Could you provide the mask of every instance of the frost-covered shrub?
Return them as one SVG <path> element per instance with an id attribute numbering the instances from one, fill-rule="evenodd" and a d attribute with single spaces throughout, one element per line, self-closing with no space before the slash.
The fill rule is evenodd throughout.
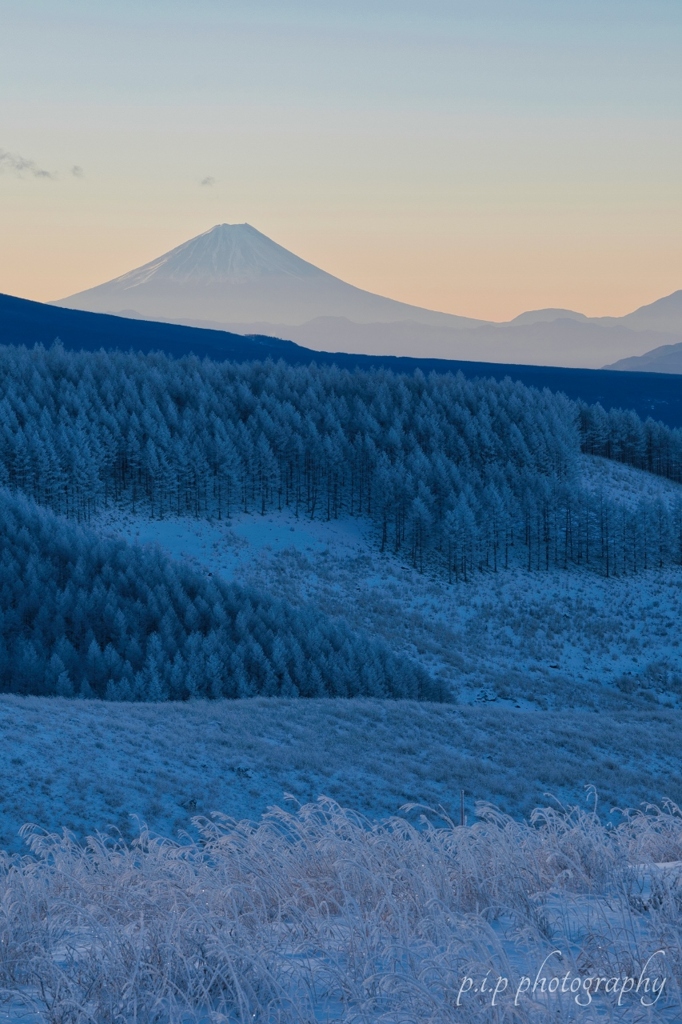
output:
<path id="1" fill-rule="evenodd" d="M 529 822 L 516 822 L 489 809 L 469 828 L 447 823 L 419 829 L 399 818 L 372 824 L 324 799 L 292 814 L 276 809 L 258 823 L 198 820 L 199 842 L 174 843 L 142 833 L 132 846 L 99 836 L 80 846 L 69 837 L 26 831 L 32 855 L 4 859 L 0 866 L 0 989 L 18 1016 L 22 1009 L 37 1013 L 39 1021 L 110 1022 L 195 1020 L 266 1024 L 297 1024 L 314 1020 L 442 1024 L 452 1021 L 523 1024 L 607 1019 L 612 1021 L 679 1020 L 682 968 L 680 876 L 682 821 L 677 810 L 625 816 L 618 828 L 606 829 L 595 815 L 576 810 L 537 812 Z M 547 978 L 616 979 L 645 976 L 666 984 L 651 1017 L 640 992 L 602 992 L 587 1004 L 547 987 Z M 518 989 L 521 976 L 546 978 L 544 990 Z M 501 977 L 508 983 L 492 1001 L 492 988 Z M 487 976 L 492 980 L 487 991 L 473 989 Z"/>

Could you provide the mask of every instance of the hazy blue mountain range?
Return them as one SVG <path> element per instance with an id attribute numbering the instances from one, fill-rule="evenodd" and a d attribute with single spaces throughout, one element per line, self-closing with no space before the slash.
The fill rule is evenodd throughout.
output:
<path id="1" fill-rule="evenodd" d="M 682 289 L 650 305 L 642 307 L 622 320 L 634 326 L 638 330 L 665 332 L 671 332 L 677 335 L 677 343 L 661 344 L 662 336 L 658 345 L 640 355 L 636 355 L 623 358 L 606 367 L 608 369 L 670 374 L 682 374 L 682 336 L 680 332 L 682 321 Z"/>
<path id="2" fill-rule="evenodd" d="M 666 374 L 682 374 L 682 342 L 675 344 L 669 344 L 660 346 L 640 356 L 634 356 L 620 360 L 605 369 Z"/>
<path id="3" fill-rule="evenodd" d="M 682 289 L 673 293 L 648 305 L 643 306 L 617 321 L 635 330 L 652 330 L 663 333 L 668 332 L 679 336 L 682 329 Z"/>
<path id="4" fill-rule="evenodd" d="M 217 329 L 201 328 L 70 309 L 0 294 L 0 345 L 50 346 L 58 337 L 66 350 L 95 351 L 102 349 L 110 351 L 163 352 L 176 358 L 189 355 L 221 361 L 282 360 L 292 365 L 334 364 L 346 369 L 383 368 L 398 373 L 462 373 L 466 378 L 487 377 L 502 380 L 508 376 L 529 386 L 563 392 L 570 398 L 610 408 L 634 409 L 643 420 L 650 416 L 672 427 L 682 426 L 682 390 L 676 375 L 639 372 L 622 373 L 606 370 L 445 359 L 316 351 L 280 338 L 260 335 L 242 335 Z"/>
<path id="5" fill-rule="evenodd" d="M 72 308 L 223 330 L 245 335 L 276 335 L 317 350 L 382 355 L 410 356 L 573 367 L 597 367 L 641 354 L 658 347 L 682 342 L 682 290 L 620 318 L 589 318 L 572 310 L 550 309 L 525 312 L 508 323 L 495 323 L 423 309 L 373 294 L 346 283 L 293 254 L 247 224 L 219 224 L 147 264 L 106 283 L 60 300 L 57 304 Z"/>

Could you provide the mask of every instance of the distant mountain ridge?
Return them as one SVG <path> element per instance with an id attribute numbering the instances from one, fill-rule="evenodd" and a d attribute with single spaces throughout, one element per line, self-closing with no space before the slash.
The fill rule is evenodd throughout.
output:
<path id="1" fill-rule="evenodd" d="M 651 330 L 663 333 L 671 332 L 679 334 L 682 329 L 682 289 L 681 289 L 650 304 L 640 307 L 633 312 L 615 321 L 636 330 L 644 331 Z"/>
<path id="2" fill-rule="evenodd" d="M 642 355 L 620 360 L 604 369 L 624 371 L 630 371 L 667 374 L 682 374 L 682 343 L 660 346 Z"/>
<path id="3" fill-rule="evenodd" d="M 507 323 L 495 323 L 424 309 L 367 292 L 334 277 L 274 242 L 249 224 L 219 224 L 143 266 L 108 282 L 58 301 L 57 306 L 180 324 L 247 335 L 260 334 L 284 338 L 319 351 L 593 368 L 638 356 L 650 349 L 682 343 L 682 290 L 621 317 L 590 318 L 573 310 L 549 309 L 526 311 Z"/>
<path id="4" fill-rule="evenodd" d="M 623 358 L 604 368 L 614 370 L 672 374 L 682 374 L 682 332 L 675 327 L 676 343 L 660 345 L 663 334 L 658 337 L 659 344 L 640 355 Z M 682 321 L 682 289 L 652 304 L 642 307 L 623 319 L 629 323 L 636 324 L 638 329 L 650 329 L 656 325 L 655 330 L 667 331 Z"/>
<path id="5" fill-rule="evenodd" d="M 239 333 L 74 310 L 0 294 L 0 345 L 50 346 L 58 339 L 65 349 L 95 351 L 99 349 L 148 352 L 161 351 L 177 358 L 190 355 L 221 361 L 281 360 L 294 365 L 317 363 L 323 365 L 335 364 L 344 369 L 383 369 L 398 373 L 463 373 L 467 378 L 490 377 L 499 380 L 509 377 L 531 386 L 563 392 L 570 398 L 583 400 L 589 404 L 599 402 L 605 408 L 617 407 L 635 410 L 643 418 L 652 416 L 671 426 L 682 426 L 682 391 L 677 377 L 664 374 L 610 372 L 603 370 L 398 356 L 326 352 L 302 347 L 291 341 L 257 334 L 248 336 Z"/>
<path id="6" fill-rule="evenodd" d="M 173 321 L 197 327 L 225 329 L 238 334 L 269 334 L 287 338 L 302 346 L 319 351 L 374 355 L 392 355 L 400 357 L 477 361 L 494 363 L 600 369 L 606 360 L 614 360 L 625 351 L 638 353 L 669 341 L 678 341 L 682 333 L 671 335 L 650 330 L 636 331 L 609 320 L 580 319 L 577 315 L 548 321 L 538 318 L 522 323 L 488 323 L 463 329 L 454 329 L 406 320 L 389 323 L 354 323 L 346 318 L 319 317 L 297 326 L 268 322 L 221 324 L 190 319 Z"/>

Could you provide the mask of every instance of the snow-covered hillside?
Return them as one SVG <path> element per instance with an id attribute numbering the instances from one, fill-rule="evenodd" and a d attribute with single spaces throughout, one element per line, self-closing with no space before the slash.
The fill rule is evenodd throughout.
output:
<path id="1" fill-rule="evenodd" d="M 682 613 L 682 486 L 662 477 L 682 478 L 680 436 L 664 427 L 511 384 L 264 366 L 235 367 L 154 357 L 69 355 L 56 347 L 48 352 L 3 350 L 1 434 L 2 646 L 0 847 L 18 852 L 22 824 L 73 831 L 78 838 L 112 827 L 132 839 L 140 822 L 167 839 L 196 828 L 195 817 L 217 812 L 257 822 L 269 806 L 327 797 L 378 820 L 413 802 L 458 821 L 461 791 L 470 822 L 478 801 L 491 801 L 517 818 L 555 799 L 582 804 L 595 788 L 605 809 L 682 800 L 679 742 L 682 671 L 677 625 Z M 50 943 L 33 979 L 61 969 L 60 948 Z M 1 923 L 14 944 L 39 926 Z M 96 860 L 103 873 L 119 863 L 117 851 Z M 581 450 L 623 459 L 627 466 L 582 454 Z M 55 906 L 46 929 L 63 927 Z M 66 842 L 63 864 L 78 855 Z M 605 889 L 617 877 L 607 864 Z"/>
<path id="2" fill-rule="evenodd" d="M 89 523 L 101 534 L 161 550 L 205 575 L 256 587 L 288 602 L 294 617 L 308 607 L 409 655 L 453 691 L 454 704 L 402 700 L 265 698 L 146 703 L 0 695 L 1 848 L 18 852 L 33 842 L 33 857 L 3 862 L 5 899 L 0 910 L 0 981 L 7 998 L 0 1021 L 41 1024 L 76 1006 L 81 1020 L 136 1019 L 150 1007 L 163 1022 L 346 1020 L 433 1020 L 495 1020 L 487 991 L 469 992 L 487 974 L 520 990 L 498 1006 L 521 1024 L 586 1020 L 583 1002 L 526 997 L 522 986 L 555 955 L 546 977 L 579 979 L 583 994 L 595 971 L 622 986 L 650 969 L 663 996 L 654 1003 L 614 988 L 588 1003 L 594 1019 L 679 1021 L 679 818 L 676 809 L 624 817 L 610 808 L 682 802 L 679 744 L 682 668 L 677 628 L 682 610 L 682 568 L 674 565 L 608 578 L 595 567 L 526 571 L 513 559 L 508 570 L 480 572 L 454 584 L 436 570 L 422 573 L 381 547 L 372 521 L 348 517 L 326 522 L 290 512 L 235 513 L 227 520 L 136 514 L 111 507 Z M 636 510 L 643 497 L 674 506 L 681 487 L 640 471 L 584 455 L 579 473 L 586 488 Z M 516 818 L 558 803 L 586 806 L 588 814 L 542 812 L 532 825 L 499 817 L 481 805 L 489 801 Z M 77 842 L 99 830 L 109 835 L 80 846 L 70 837 L 44 836 L 40 829 L 70 831 Z M 458 829 L 461 791 L 469 824 L 484 816 L 473 828 Z M 143 822 L 164 841 L 150 843 Z M 597 793 L 602 820 L 591 813 Z M 427 994 L 430 1016 L 419 1016 Z"/>
<path id="3" fill-rule="evenodd" d="M 140 543 L 158 543 L 168 552 L 209 573 L 260 587 L 296 606 L 311 602 L 319 609 L 384 639 L 395 649 L 421 662 L 430 674 L 448 683 L 459 703 L 498 701 L 520 708 L 617 707 L 655 700 L 669 706 L 682 705 L 682 650 L 675 626 L 682 618 L 682 568 L 674 566 L 629 576 L 607 578 L 592 571 L 552 569 L 531 574 L 519 569 L 474 574 L 469 581 L 450 584 L 442 577 L 419 573 L 407 562 L 378 550 L 378 540 L 367 521 L 355 519 L 313 520 L 286 510 L 265 515 L 236 513 L 229 521 L 204 522 L 183 516 L 158 520 L 112 511 L 101 514 L 92 524 L 102 532 Z M 645 496 L 673 504 L 682 492 L 680 485 L 607 460 L 582 456 L 581 469 L 586 486 L 633 507 Z"/>
<path id="4" fill-rule="evenodd" d="M 300 607 L 309 604 L 387 641 L 396 652 L 406 652 L 454 690 L 456 707 L 400 701 L 251 701 L 145 705 L 1 697 L 2 732 L 11 739 L 0 751 L 6 788 L 0 808 L 0 846 L 17 847 L 17 829 L 27 820 L 83 833 L 112 823 L 128 832 L 133 812 L 166 836 L 189 824 L 193 813 L 217 811 L 252 819 L 290 793 L 303 803 L 324 794 L 371 815 L 394 814 L 405 801 L 425 802 L 456 814 L 462 787 L 470 815 L 476 800 L 491 800 L 515 814 L 528 812 L 549 791 L 562 798 L 581 801 L 585 785 L 595 784 L 606 804 L 631 805 L 668 796 L 682 803 L 682 779 L 678 756 L 678 710 L 682 702 L 682 657 L 677 627 L 682 613 L 682 570 L 672 567 L 609 580 L 592 571 L 525 572 L 520 569 L 475 574 L 470 582 L 449 585 L 446 580 L 418 572 L 390 554 L 381 554 L 370 524 L 353 518 L 322 522 L 288 514 L 236 515 L 228 522 L 169 517 L 161 520 L 109 511 L 92 522 L 99 530 L 140 544 L 155 543 L 204 572 L 256 585 Z M 642 490 L 675 501 L 677 486 L 633 469 L 584 458 L 583 474 L 612 492 L 637 497 Z"/>
<path id="5" fill-rule="evenodd" d="M 632 509 L 636 508 L 643 500 L 660 500 L 671 509 L 682 497 L 682 486 L 678 483 L 603 457 L 582 455 L 580 465 L 581 479 L 584 486 L 596 494 L 601 489 L 612 498 Z"/>
<path id="6" fill-rule="evenodd" d="M 29 821 L 51 830 L 70 829 L 80 838 L 113 825 L 130 838 L 141 820 L 153 831 L 172 838 L 198 814 L 221 812 L 238 819 L 257 820 L 269 805 L 288 806 L 287 793 L 303 804 L 324 795 L 375 819 L 396 813 L 407 802 L 423 803 L 459 820 L 460 790 L 464 788 L 467 817 L 473 821 L 476 801 L 491 801 L 517 817 L 557 799 L 586 806 L 586 785 L 596 786 L 602 810 L 671 798 L 682 805 L 682 771 L 679 758 L 679 713 L 656 705 L 604 710 L 563 709 L 532 714 L 499 704 L 456 707 L 411 701 L 260 698 L 236 701 L 142 704 L 2 695 L 0 699 L 0 728 L 6 740 L 0 748 L 3 788 L 0 806 L 0 848 L 22 849 L 18 829 Z"/>

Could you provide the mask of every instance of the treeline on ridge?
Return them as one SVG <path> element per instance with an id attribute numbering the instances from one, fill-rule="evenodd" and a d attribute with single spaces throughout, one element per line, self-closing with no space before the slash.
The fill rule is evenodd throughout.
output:
<path id="1" fill-rule="evenodd" d="M 36 506 L 31 500 L 0 487 L 0 691 L 24 694 L 96 697 L 114 700 L 156 701 L 267 695 L 314 697 L 364 696 L 448 700 L 446 689 L 408 659 L 396 657 L 385 645 L 307 607 L 296 609 L 259 592 L 197 573 L 158 550 L 101 538 L 91 530 Z"/>
<path id="2" fill-rule="evenodd" d="M 682 433 L 594 407 L 579 406 L 562 396 L 510 381 L 468 380 L 461 375 L 400 375 L 381 370 L 352 372 L 324 366 L 293 367 L 277 362 L 237 364 L 119 353 L 67 353 L 57 344 L 50 349 L 0 348 L 0 472 L 3 482 L 57 512 L 84 520 L 111 501 L 161 517 L 171 514 L 225 517 L 235 508 L 260 513 L 285 506 L 310 517 L 366 516 L 374 522 L 381 549 L 404 553 L 420 569 L 431 566 L 453 578 L 465 578 L 476 569 L 521 564 L 531 570 L 569 564 L 595 565 L 609 574 L 682 561 L 682 512 L 652 500 L 634 510 L 580 487 L 579 456 L 582 449 L 638 464 L 642 448 L 627 441 L 635 427 L 645 439 L 648 467 L 676 479 L 681 463 Z"/>
<path id="3" fill-rule="evenodd" d="M 607 411 L 598 403 L 591 406 L 579 400 L 577 407 L 582 451 L 588 454 L 599 456 L 638 468 L 678 483 L 682 483 L 682 430 L 669 427 L 650 417 L 644 422 L 634 411 L 614 408 Z"/>

